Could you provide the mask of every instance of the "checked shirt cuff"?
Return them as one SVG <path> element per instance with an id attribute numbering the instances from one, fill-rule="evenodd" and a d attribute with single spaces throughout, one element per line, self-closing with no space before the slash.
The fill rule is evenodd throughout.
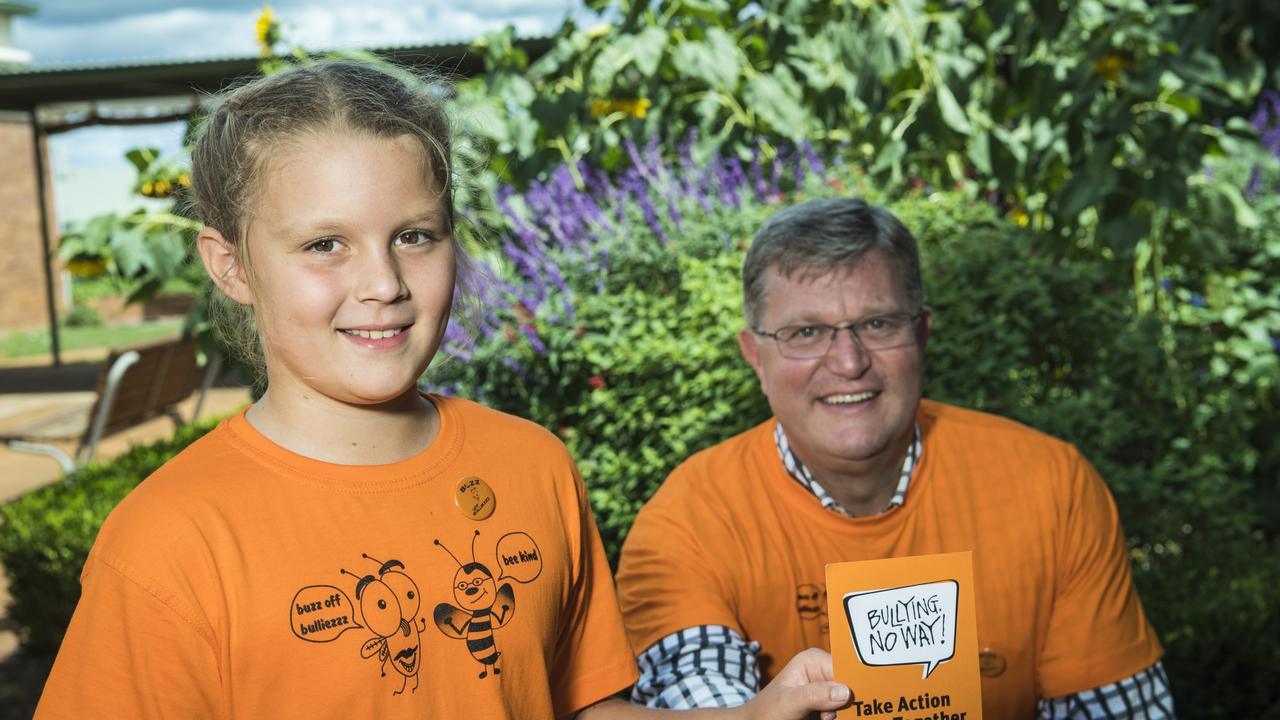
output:
<path id="1" fill-rule="evenodd" d="M 736 631 L 725 626 L 709 625 L 688 628 L 669 634 L 653 644 L 637 659 L 641 675 L 632 690 L 632 701 L 655 708 L 674 709 L 689 709 L 697 707 L 731 707 L 741 705 L 755 696 L 760 679 L 757 663 L 758 643 L 745 641 Z"/>

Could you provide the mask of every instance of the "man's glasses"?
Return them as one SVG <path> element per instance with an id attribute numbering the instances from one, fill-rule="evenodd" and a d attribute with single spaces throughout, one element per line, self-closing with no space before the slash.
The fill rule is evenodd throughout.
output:
<path id="1" fill-rule="evenodd" d="M 843 330 L 848 330 L 857 344 L 867 351 L 878 351 L 909 345 L 915 342 L 914 330 L 916 322 L 926 311 L 922 308 L 913 313 L 893 313 L 866 318 L 852 323 L 836 326 L 821 324 L 810 324 L 786 326 L 771 332 L 752 326 L 751 330 L 756 334 L 774 339 L 781 356 L 791 359 L 812 359 L 822 357 L 830 350 L 838 333 Z"/>

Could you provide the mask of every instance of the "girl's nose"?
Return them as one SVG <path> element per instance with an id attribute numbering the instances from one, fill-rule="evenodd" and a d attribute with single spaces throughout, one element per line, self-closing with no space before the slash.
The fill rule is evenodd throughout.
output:
<path id="1" fill-rule="evenodd" d="M 407 297 L 408 289 L 403 279 L 397 258 L 387 249 L 379 249 L 365 253 L 353 271 L 358 274 L 354 279 L 356 283 L 357 298 L 362 301 L 367 301 L 388 303 Z"/>

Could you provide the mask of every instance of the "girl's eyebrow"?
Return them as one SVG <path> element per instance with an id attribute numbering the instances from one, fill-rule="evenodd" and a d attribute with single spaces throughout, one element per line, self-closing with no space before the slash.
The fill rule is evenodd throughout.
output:
<path id="1" fill-rule="evenodd" d="M 443 212 L 432 210 L 427 210 L 413 215 L 400 224 L 404 225 L 425 224 L 430 224 L 438 222 L 447 215 Z"/>
<path id="2" fill-rule="evenodd" d="M 290 238 L 307 238 L 342 233 L 350 226 L 349 222 L 334 218 L 321 218 L 311 220 L 303 220 L 281 226 L 277 231 L 276 236 Z M 397 223 L 397 229 L 418 225 L 433 225 L 441 222 L 446 215 L 442 212 L 431 210 L 424 211 L 407 215 L 404 219 Z"/>

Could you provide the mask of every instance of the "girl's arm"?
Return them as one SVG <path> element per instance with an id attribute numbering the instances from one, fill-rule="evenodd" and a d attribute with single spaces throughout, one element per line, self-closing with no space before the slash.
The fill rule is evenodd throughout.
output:
<path id="1" fill-rule="evenodd" d="M 835 710 L 847 706 L 852 696 L 848 687 L 833 680 L 832 660 L 830 654 L 815 648 L 798 653 L 757 696 L 744 705 L 732 708 L 685 710 L 658 710 L 634 704 L 619 698 L 606 699 L 583 710 L 577 716 L 577 720 L 655 720 L 668 717 L 691 720 L 804 720 L 812 713 L 819 712 L 824 720 L 835 720 Z"/>

